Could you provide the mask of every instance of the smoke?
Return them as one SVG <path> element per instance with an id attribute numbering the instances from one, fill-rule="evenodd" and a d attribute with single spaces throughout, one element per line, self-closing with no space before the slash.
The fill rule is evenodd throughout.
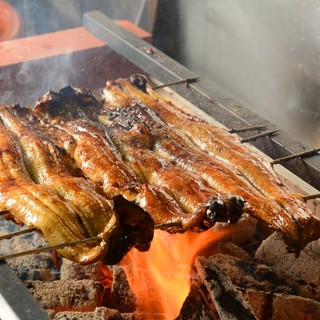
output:
<path id="1" fill-rule="evenodd" d="M 117 64 L 116 59 L 109 48 L 104 49 L 102 54 L 98 49 L 96 54 L 91 52 L 83 54 L 74 51 L 74 45 L 78 42 L 77 38 L 73 39 L 65 39 L 60 35 L 61 49 L 61 54 L 46 58 L 26 61 L 15 65 L 0 68 L 0 80 L 1 88 L 0 103 L 9 105 L 17 103 L 22 105 L 32 106 L 38 98 L 48 91 L 59 89 L 67 85 L 84 86 L 94 89 L 99 85 L 103 86 L 108 77 L 99 82 L 103 72 L 109 72 L 108 68 L 118 71 L 121 77 L 128 67 L 119 65 L 116 69 L 113 64 Z M 72 29 L 83 25 L 83 14 L 93 10 L 98 10 L 114 19 L 125 19 L 138 23 L 149 20 L 144 17 L 154 0 L 147 1 L 139 0 L 105 0 L 72 0 L 68 1 L 60 0 L 48 1 L 26 0 L 10 0 L 19 13 L 23 25 L 18 38 L 30 37 L 35 44 L 37 37 L 67 29 Z M 59 46 L 59 42 L 52 41 L 53 37 L 47 36 L 48 43 L 39 45 L 40 53 L 43 45 L 47 48 Z M 34 47 L 25 47 L 25 51 L 29 53 Z M 99 72 L 98 76 L 93 72 Z M 113 59 L 109 62 L 108 58 Z"/>
<path id="2" fill-rule="evenodd" d="M 214 1 L 202 1 L 205 5 L 204 19 L 207 23 L 205 29 L 201 31 L 205 39 L 205 46 L 210 48 L 204 58 L 205 64 L 200 67 L 201 61 L 196 63 L 201 74 L 215 83 L 241 102 L 292 135 L 310 145 L 320 144 L 319 132 L 320 90 L 320 2 L 315 0 L 302 1 L 298 0 L 244 0 L 240 1 L 228 0 L 216 0 Z M 190 40 L 189 47 L 195 48 L 197 40 Z M 198 15 L 200 9 L 195 7 L 191 14 Z M 190 30 L 198 26 L 190 26 L 187 21 L 185 27 Z"/>

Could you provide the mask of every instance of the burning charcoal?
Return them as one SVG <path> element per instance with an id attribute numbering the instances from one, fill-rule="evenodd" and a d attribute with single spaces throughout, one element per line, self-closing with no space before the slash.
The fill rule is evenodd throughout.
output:
<path id="1" fill-rule="evenodd" d="M 124 319 L 118 310 L 103 307 L 99 307 L 95 309 L 94 316 L 96 316 L 92 319 L 97 320 L 124 320 Z"/>
<path id="2" fill-rule="evenodd" d="M 97 306 L 101 306 L 103 295 L 103 286 L 98 282 L 90 280 L 79 280 L 75 281 L 69 280 L 58 280 L 54 281 L 29 281 L 25 282 L 26 286 L 32 294 L 42 305 L 45 310 L 54 310 L 55 312 L 62 311 L 94 311 Z"/>
<path id="3" fill-rule="evenodd" d="M 144 313 L 137 311 L 131 314 L 122 314 L 125 320 L 151 320 L 149 319 L 156 320 L 161 320 L 170 319 L 167 314 L 159 313 Z"/>
<path id="4" fill-rule="evenodd" d="M 136 309 L 136 301 L 133 293 L 130 287 L 125 273 L 121 266 L 113 266 L 113 282 L 112 286 L 111 293 L 113 297 L 116 301 L 118 305 L 117 309 L 122 312 L 134 312 Z"/>
<path id="5" fill-rule="evenodd" d="M 58 312 L 53 318 L 53 320 L 94 320 L 96 319 L 94 313 L 95 312 L 79 312 L 65 311 L 63 312 Z"/>
<path id="6" fill-rule="evenodd" d="M 84 312 L 86 313 L 80 312 L 60 312 L 55 315 L 54 320 L 124 320 L 119 311 L 113 309 L 109 309 L 104 307 L 97 307 L 95 311 L 91 312 Z"/>
<path id="7" fill-rule="evenodd" d="M 0 236 L 6 235 L 6 234 L 17 231 L 20 227 L 16 224 L 11 221 L 9 221 L 5 219 L 1 216 L 0 217 Z"/>
<path id="8" fill-rule="evenodd" d="M 196 281 L 192 281 L 191 288 L 189 294 L 184 302 L 179 315 L 175 320 L 219 320 L 220 318 L 218 315 L 213 303 L 210 302 L 206 297 L 200 284 Z"/>
<path id="9" fill-rule="evenodd" d="M 285 320 L 293 319 L 292 315 L 293 305 L 297 310 L 297 315 L 303 313 L 312 315 L 318 314 L 320 305 L 318 301 L 318 290 L 316 286 L 311 287 L 301 281 L 296 281 L 287 277 L 282 277 L 276 274 L 270 266 L 246 259 L 246 260 L 224 254 L 216 254 L 209 259 L 212 263 L 220 268 L 230 279 L 235 286 L 243 292 L 244 299 L 252 308 L 257 319 L 278 319 Z M 282 310 L 287 310 L 287 317 L 284 316 L 285 312 Z M 276 316 L 283 313 L 281 318 Z M 299 319 L 302 317 L 295 317 L 294 319 Z M 319 319 L 317 317 L 309 319 Z M 269 248 L 273 247 L 269 244 Z"/>
<path id="10" fill-rule="evenodd" d="M 44 280 L 42 281 L 56 280 L 60 278 L 59 270 L 56 270 L 53 261 L 51 253 L 41 253 L 43 254 L 33 255 L 12 259 L 7 261 L 7 262 L 11 269 L 15 271 L 20 279 L 23 281 L 30 280 Z"/>
<path id="11" fill-rule="evenodd" d="M 253 261 L 248 260 L 244 260 L 225 254 L 217 254 L 210 257 L 210 261 L 215 265 L 221 269 L 224 274 L 228 276 L 235 285 L 242 288 L 255 288 L 255 289 L 267 292 L 271 291 L 273 292 L 290 293 L 294 293 L 293 290 L 286 280 L 278 276 L 273 272 L 271 268 L 266 265 L 260 264 Z"/>
<path id="12" fill-rule="evenodd" d="M 317 255 L 320 256 L 320 240 L 317 240 L 312 242 L 306 247 L 307 252 L 308 251 L 309 252 Z"/>
<path id="13" fill-rule="evenodd" d="M 274 233 L 262 243 L 256 254 L 256 259 L 264 262 L 273 268 L 274 272 L 285 278 L 290 285 L 297 291 L 299 295 L 319 301 L 320 301 L 320 286 L 319 288 L 320 278 L 319 268 L 320 262 L 320 257 L 307 250 L 307 248 L 300 253 L 299 257 L 297 257 L 292 253 L 288 253 L 286 245 L 278 234 Z"/>
<path id="14" fill-rule="evenodd" d="M 252 289 L 253 290 L 248 289 L 244 294 L 244 299 L 251 305 L 258 319 L 264 320 L 265 319 L 276 320 L 309 319 L 311 320 L 320 319 L 320 303 L 316 301 L 309 299 L 303 298 L 298 296 L 290 295 L 267 293 L 259 291 Z"/>
<path id="15" fill-rule="evenodd" d="M 222 242 L 219 247 L 221 253 L 227 254 L 238 258 L 244 260 L 250 260 L 252 259 L 250 255 L 244 250 L 240 247 L 233 243 L 228 241 L 224 242 Z"/>
<path id="16" fill-rule="evenodd" d="M 48 246 L 48 243 L 44 237 L 39 234 L 35 232 L 31 232 L 18 236 L 12 237 L 11 239 L 3 240 L 1 242 L 0 250 L 0 254 L 2 255 L 11 254 L 9 253 L 24 251 L 37 248 L 42 247 Z M 5 235 L 8 232 L 4 232 Z"/>
<path id="17" fill-rule="evenodd" d="M 112 278 L 112 274 L 107 266 L 100 261 L 86 266 L 83 266 L 77 263 L 71 261 L 67 259 L 62 259 L 62 265 L 60 270 L 61 276 L 61 280 L 66 280 L 71 279 L 78 280 L 89 279 L 97 281 L 106 281 L 108 278 L 111 284 Z"/>
<path id="18" fill-rule="evenodd" d="M 272 267 L 274 271 L 283 276 L 299 281 L 303 281 L 307 283 L 316 285 L 320 283 L 320 272 L 319 274 L 320 257 L 305 250 L 300 253 L 298 258 L 295 254 L 287 252 L 287 246 L 278 233 L 273 233 L 270 237 L 263 241 L 256 253 L 256 259 L 263 261 Z"/>
<path id="19" fill-rule="evenodd" d="M 56 270 L 52 256 L 50 253 L 41 253 L 43 254 L 31 255 L 7 260 L 8 265 L 15 271 L 20 279 L 24 281 L 27 280 L 54 280 L 59 278 L 59 272 Z M 33 232 L 22 235 L 13 237 L 13 238 L 1 241 L 0 252 L 1 255 L 6 255 L 15 252 L 28 250 L 47 245 L 47 241 L 40 235 L 34 232 Z M 3 228 L 7 227 L 11 230 L 11 225 L 9 222 L 9 226 Z M 2 234 L 6 234 L 11 231 L 6 231 Z"/>
<path id="20" fill-rule="evenodd" d="M 202 257 L 198 257 L 195 263 L 200 278 L 207 290 L 207 296 L 214 304 L 218 314 L 221 319 L 254 320 L 256 318 L 251 308 L 244 299 L 241 292 L 237 290 L 228 277 L 211 261 Z"/>

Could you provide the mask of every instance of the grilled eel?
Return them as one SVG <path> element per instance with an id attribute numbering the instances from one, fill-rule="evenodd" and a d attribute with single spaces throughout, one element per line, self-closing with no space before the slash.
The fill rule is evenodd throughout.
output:
<path id="1" fill-rule="evenodd" d="M 160 129 L 157 142 L 154 147 L 158 153 L 166 156 L 184 169 L 194 172 L 203 177 L 209 185 L 214 185 L 220 193 L 229 192 L 237 194 L 247 201 L 245 210 L 255 217 L 261 220 L 282 233 L 287 244 L 294 250 L 299 251 L 308 243 L 320 237 L 320 221 L 310 211 L 302 200 L 302 196 L 290 193 L 288 189 L 284 186 L 266 159 L 256 155 L 244 145 L 240 143 L 239 139 L 236 135 L 230 134 L 222 128 L 211 125 L 196 117 L 183 111 L 172 103 L 165 100 L 150 88 L 145 77 L 138 75 L 127 79 L 119 79 L 114 82 L 108 82 L 104 92 L 104 96 L 108 104 L 129 105 L 133 108 L 138 104 L 150 113 L 157 124 L 153 123 L 153 127 L 160 124 L 167 129 Z M 118 99 L 122 99 L 120 104 Z"/>
<path id="2" fill-rule="evenodd" d="M 114 201 L 109 199 L 98 193 L 96 185 L 91 181 L 76 175 L 75 166 L 61 149 L 53 142 L 57 135 L 51 136 L 57 128 L 42 126 L 35 116 L 31 114 L 30 109 L 15 107 L 0 106 L 0 118 L 3 124 L 15 139 L 21 150 L 20 155 L 23 159 L 31 179 L 30 183 L 34 182 L 37 188 L 45 187 L 65 205 L 64 211 L 57 208 L 63 220 L 54 222 L 53 212 L 42 207 L 43 213 L 34 208 L 31 219 L 29 211 L 23 212 L 19 202 L 14 206 L 5 208 L 12 213 L 13 217 L 26 224 L 38 227 L 51 245 L 67 242 L 72 242 L 100 235 L 102 236 L 101 242 L 91 248 L 90 244 L 84 244 L 57 250 L 65 257 L 82 264 L 87 264 L 99 260 L 103 260 L 107 263 L 117 263 L 133 245 L 140 250 L 147 250 L 153 235 L 153 224 L 149 217 L 135 208 L 130 208 L 132 214 L 130 219 L 131 227 L 141 227 L 141 223 L 144 222 L 144 230 L 138 234 L 135 230 L 131 231 L 127 224 L 123 224 L 122 218 L 119 224 L 118 215 L 129 207 L 117 198 L 117 212 L 114 207 Z M 64 135 L 64 144 L 69 146 L 69 153 L 71 142 L 70 137 Z M 55 226 L 55 233 L 44 225 L 46 218 L 49 225 Z M 46 216 L 41 223 L 34 219 L 42 214 Z M 33 199 L 30 194 L 26 194 L 26 198 L 32 203 Z M 66 224 L 68 229 L 64 228 L 62 221 Z"/>
<path id="3" fill-rule="evenodd" d="M 0 124 L 1 157 L 0 160 L 0 185 L 1 203 L 0 207 L 1 211 L 9 211 L 17 223 L 21 224 L 25 224 L 31 227 L 37 227 L 44 235 L 51 245 L 88 238 L 88 233 L 80 222 L 77 213 L 66 202 L 62 200 L 54 190 L 48 186 L 36 184 L 32 179 L 23 161 L 23 154 L 18 139 L 2 124 Z M 116 215 L 108 208 L 105 209 L 107 216 L 101 232 L 104 237 L 100 243 L 94 246 L 86 245 L 87 246 L 79 245 L 58 250 L 62 255 L 70 259 L 81 263 L 85 263 L 98 260 L 102 258 L 108 248 L 108 236 L 117 223 Z"/>
<path id="4" fill-rule="evenodd" d="M 198 182 L 196 177 L 186 173 L 175 167 L 161 163 L 147 148 L 139 148 L 136 142 L 129 137 L 140 131 L 125 125 L 125 130 L 122 125 L 117 128 L 104 126 L 97 122 L 96 118 L 101 108 L 100 104 L 95 109 L 92 102 L 90 109 L 86 105 L 76 112 L 67 108 L 79 108 L 79 103 L 71 100 L 66 91 L 63 98 L 57 93 L 52 92 L 49 96 L 40 100 L 35 109 L 38 116 L 47 121 L 55 122 L 56 126 L 70 135 L 76 143 L 74 154 L 74 159 L 86 177 L 102 186 L 103 193 L 107 196 L 116 196 L 120 194 L 128 200 L 132 201 L 149 213 L 154 223 L 159 224 L 172 223 L 173 227 L 165 229 L 172 232 L 184 231 L 188 229 L 197 230 L 203 230 L 208 228 L 218 221 L 236 222 L 241 215 L 244 201 L 237 196 L 219 194 L 214 190 L 207 187 Z M 54 110 L 56 100 L 64 101 L 64 107 Z M 147 140 L 152 137 L 146 131 L 144 137 L 140 136 L 140 140 Z M 63 115 L 60 110 L 64 110 Z"/>
<path id="5" fill-rule="evenodd" d="M 102 259 L 114 264 L 134 245 L 140 250 L 148 250 L 153 234 L 153 225 L 170 222 L 178 223 L 167 230 L 174 232 L 182 232 L 186 230 L 205 230 L 218 221 L 233 223 L 245 212 L 265 222 L 282 233 L 289 246 L 297 251 L 301 250 L 307 243 L 320 237 L 319 220 L 313 216 L 298 196 L 289 193 L 266 160 L 255 155 L 240 144 L 238 138 L 195 117 L 184 112 L 169 102 L 165 101 L 150 89 L 145 78 L 140 75 L 107 83 L 103 101 L 98 101 L 90 91 L 66 87 L 57 92 L 50 92 L 39 99 L 34 109 L 17 107 L 0 107 L 1 193 L 0 211 L 9 211 L 17 222 L 37 227 L 52 244 L 77 240 L 98 234 L 104 235 L 102 243 L 81 245 L 59 251 L 63 255 L 82 264 Z M 245 168 L 248 161 L 250 169 Z"/>

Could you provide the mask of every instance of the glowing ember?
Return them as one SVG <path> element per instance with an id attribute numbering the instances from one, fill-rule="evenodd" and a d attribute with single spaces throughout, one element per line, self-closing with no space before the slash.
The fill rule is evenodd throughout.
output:
<path id="1" fill-rule="evenodd" d="M 164 314 L 163 319 L 173 319 L 178 316 L 182 305 L 190 289 L 190 279 L 191 269 L 194 263 L 195 258 L 201 250 L 205 249 L 209 244 L 213 244 L 230 234 L 230 228 L 217 231 L 213 229 L 200 233 L 187 232 L 183 234 L 171 234 L 157 229 L 149 251 L 142 253 L 136 250 L 132 250 L 124 259 L 122 263 L 128 278 L 130 286 L 136 296 L 139 312 L 150 314 Z"/>

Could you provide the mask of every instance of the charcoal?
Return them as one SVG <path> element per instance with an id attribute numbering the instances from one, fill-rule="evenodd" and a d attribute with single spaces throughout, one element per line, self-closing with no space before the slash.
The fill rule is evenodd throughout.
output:
<path id="1" fill-rule="evenodd" d="M 193 280 L 192 282 L 190 291 L 181 308 L 179 315 L 175 320 L 218 320 L 220 319 L 215 308 L 213 303 L 210 303 L 203 292 L 201 285 L 198 281 Z"/>
<path id="2" fill-rule="evenodd" d="M 94 311 L 97 306 L 101 306 L 103 297 L 103 288 L 99 282 L 88 280 L 58 280 L 54 281 L 26 281 L 25 284 L 34 297 L 40 302 L 45 310 L 54 310 L 56 313 L 60 311 Z"/>
<path id="3" fill-rule="evenodd" d="M 130 287 L 125 273 L 121 266 L 113 266 L 113 282 L 112 286 L 111 293 L 118 305 L 117 309 L 121 312 L 126 313 L 134 312 L 136 309 L 136 300 L 134 295 Z"/>
<path id="4" fill-rule="evenodd" d="M 229 278 L 211 261 L 202 257 L 198 257 L 195 263 L 199 276 L 206 288 L 208 293 L 207 296 L 214 304 L 218 314 L 221 319 L 248 320 L 253 320 L 257 319 L 249 305 L 244 299 L 242 293 L 234 286 Z"/>

